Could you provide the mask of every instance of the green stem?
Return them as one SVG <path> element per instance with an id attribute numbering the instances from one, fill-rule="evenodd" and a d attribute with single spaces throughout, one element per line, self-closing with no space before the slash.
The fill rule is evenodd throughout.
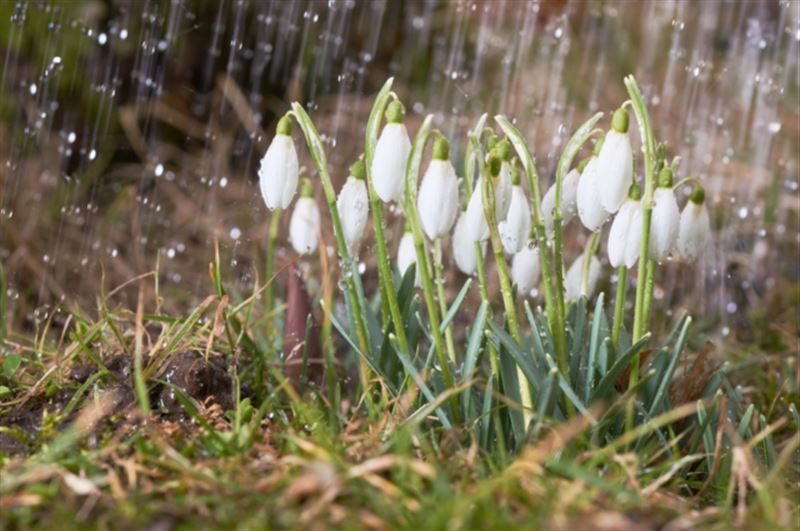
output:
<path id="1" fill-rule="evenodd" d="M 391 266 L 384 231 L 382 203 L 374 188 L 372 170 L 372 164 L 382 118 L 392 94 L 390 90 L 394 78 L 390 78 L 385 83 L 381 90 L 377 95 L 369 116 L 365 136 L 365 166 L 370 208 L 372 215 L 376 246 L 383 324 L 385 329 L 390 315 L 394 325 L 395 332 L 401 349 L 410 356 L 409 348 L 395 289 Z"/>
<path id="2" fill-rule="evenodd" d="M 497 267 L 503 302 L 509 329 L 513 339 L 518 345 L 522 346 L 522 339 L 516 313 L 516 309 L 512 293 L 512 286 L 509 276 L 495 214 L 495 200 L 493 178 L 485 172 L 482 176 L 482 199 L 484 213 L 490 234 L 490 239 Z M 532 419 L 533 405 L 530 389 L 530 383 L 519 365 L 517 365 L 517 375 L 519 383 L 521 401 L 524 409 L 524 424 L 526 430 Z"/>
<path id="3" fill-rule="evenodd" d="M 677 190 L 684 185 L 692 182 L 698 185 L 702 186 L 702 182 L 696 176 L 690 175 L 680 180 L 672 186 L 672 190 Z"/>
<path id="4" fill-rule="evenodd" d="M 454 380 L 449 365 L 442 335 L 440 329 L 440 316 L 435 297 L 428 256 L 425 246 L 425 241 L 420 222 L 417 209 L 417 182 L 423 155 L 427 143 L 431 136 L 430 126 L 433 116 L 428 115 L 416 135 L 414 139 L 406 170 L 406 181 L 404 209 L 413 237 L 417 259 L 417 267 L 419 272 L 428 314 L 434 346 L 441 367 L 443 380 L 446 388 L 450 389 L 454 387 Z M 457 396 L 453 395 L 450 400 L 452 414 L 456 423 L 460 423 L 460 414 Z"/>
<path id="5" fill-rule="evenodd" d="M 619 353 L 619 340 L 624 314 L 624 308 L 626 295 L 627 279 L 627 267 L 624 264 L 617 269 L 617 284 L 612 331 L 612 342 L 615 352 Z"/>
<path id="6" fill-rule="evenodd" d="M 321 179 L 323 190 L 330 213 L 339 256 L 343 263 L 345 268 L 349 267 L 351 274 L 344 273 L 348 297 L 352 311 L 360 347 L 365 356 L 369 356 L 371 352 L 370 345 L 365 323 L 363 310 L 361 306 L 359 292 L 360 276 L 356 262 L 353 258 L 346 244 L 336 201 L 337 197 L 327 169 L 327 160 L 323 145 L 315 126 L 306 112 L 299 103 L 293 102 L 291 113 L 303 131 L 310 154 Z"/>
<path id="7" fill-rule="evenodd" d="M 265 282 L 268 283 L 265 289 L 265 314 L 270 315 L 274 309 L 274 291 L 272 281 L 271 283 L 274 269 L 274 254 L 279 228 L 280 221 L 282 213 L 282 209 L 278 208 L 272 212 L 268 233 L 267 250 L 265 270 Z"/>
<path id="8" fill-rule="evenodd" d="M 645 284 L 645 289 L 643 317 L 644 327 L 649 328 L 654 288 L 655 276 L 657 265 L 655 260 L 649 259 L 647 266 Z"/>
<path id="9" fill-rule="evenodd" d="M 511 141 L 521 161 L 527 177 L 532 197 L 532 223 L 540 251 L 539 256 L 545 300 L 545 306 L 556 353 L 557 360 L 566 359 L 566 338 L 565 331 L 558 322 L 558 315 L 553 290 L 553 278 L 547 253 L 545 252 L 548 247 L 546 233 L 541 212 L 541 196 L 539 186 L 539 177 L 532 154 L 518 129 L 503 115 L 496 115 L 495 120 Z"/>
<path id="10" fill-rule="evenodd" d="M 645 290 L 653 200 L 653 196 L 656 184 L 655 168 L 656 164 L 656 145 L 648 112 L 640 91 L 633 76 L 628 76 L 625 80 L 625 84 L 630 97 L 631 105 L 636 118 L 644 152 L 645 182 L 645 187 L 643 199 L 643 228 L 637 277 L 636 298 L 634 313 L 633 342 L 638 341 L 644 333 L 646 326 L 643 321 Z M 638 358 L 634 363 L 636 371 L 631 370 L 631 385 L 636 383 L 634 376 L 638 377 Z"/>
<path id="11" fill-rule="evenodd" d="M 442 316 L 446 315 L 447 311 L 447 300 L 444 286 L 442 258 L 441 239 L 437 238 L 434 243 L 434 272 L 440 309 Z M 456 364 L 456 357 L 453 334 L 451 325 L 448 323 L 445 329 L 445 338 L 447 350 L 449 358 L 454 365 Z"/>

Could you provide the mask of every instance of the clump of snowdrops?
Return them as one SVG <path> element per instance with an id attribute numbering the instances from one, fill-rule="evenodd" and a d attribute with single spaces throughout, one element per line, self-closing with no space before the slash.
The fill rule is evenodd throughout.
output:
<path id="1" fill-rule="evenodd" d="M 520 131 L 504 115 L 495 115 L 492 128 L 484 114 L 468 135 L 461 178 L 451 159 L 450 140 L 432 127 L 432 115 L 425 118 L 412 140 L 404 123 L 405 108 L 388 80 L 376 98 L 366 127 L 363 155 L 353 163 L 346 181 L 337 194 L 329 175 L 325 150 L 314 123 L 298 103 L 278 122 L 276 134 L 260 165 L 260 188 L 270 210 L 288 209 L 300 186 L 289 224 L 289 239 L 296 253 L 313 255 L 320 243 L 321 214 L 310 179 L 302 177 L 292 133 L 293 121 L 301 128 L 324 193 L 340 260 L 347 311 L 346 322 L 324 309 L 359 359 L 363 387 L 370 396 L 374 377 L 380 378 L 382 391 L 396 397 L 405 390 L 417 390 L 416 400 L 446 428 L 460 423 L 474 428 L 482 444 L 516 445 L 537 433 L 546 422 L 566 419 L 577 412 L 592 417 L 592 403 L 611 405 L 595 422 L 595 436 L 602 437 L 665 414 L 673 422 L 669 390 L 691 321 L 682 318 L 662 344 L 648 334 L 658 264 L 671 254 L 692 261 L 700 255 L 711 233 L 703 186 L 695 176 L 675 181 L 679 158 L 668 159 L 665 145 L 657 143 L 646 107 L 633 76 L 624 79 L 630 98 L 612 112 L 608 127 L 602 127 L 603 112 L 593 115 L 573 133 L 558 161 L 554 182 L 543 196 L 535 159 Z M 374 231 L 380 293 L 365 294 L 357 265 L 360 243 L 370 218 Z M 465 334 L 455 334 L 453 320 L 476 276 L 482 302 Z M 576 256 L 565 256 L 563 227 L 575 216 L 590 234 L 586 247 Z M 405 218 L 406 230 L 398 242 L 386 241 L 383 211 L 393 202 Z M 444 288 L 443 270 L 454 265 L 468 277 L 452 301 Z M 613 274 L 617 280 L 611 312 L 606 312 L 603 293 L 594 296 L 602 275 Z M 499 301 L 488 292 L 486 251 L 494 258 L 500 286 Z M 675 193 L 683 185 L 694 186 L 681 212 Z M 631 113 L 637 123 L 641 153 L 637 156 L 632 146 Z M 342 392 L 334 378 L 327 378 L 331 400 Z M 597 253 L 606 253 L 612 271 L 605 271 Z M 703 396 L 711 396 L 722 381 L 708 385 Z M 626 310 L 626 298 L 633 298 L 632 312 Z M 452 251 L 447 259 L 444 250 L 448 238 Z M 429 148 L 431 161 L 421 170 Z M 642 360 L 644 350 L 657 353 Z"/>

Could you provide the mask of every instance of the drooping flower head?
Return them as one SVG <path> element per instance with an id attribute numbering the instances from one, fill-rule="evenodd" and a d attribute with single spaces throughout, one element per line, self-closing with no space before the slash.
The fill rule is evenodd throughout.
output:
<path id="1" fill-rule="evenodd" d="M 299 166 L 297 154 L 291 135 L 292 125 L 290 116 L 284 116 L 278 122 L 276 134 L 261 161 L 259 171 L 259 183 L 261 192 L 267 207 L 271 210 L 278 208 L 284 209 L 288 207 L 296 191 L 299 173 Z"/>
<path id="2" fill-rule="evenodd" d="M 401 276 L 405 275 L 406 271 L 412 264 L 416 264 L 416 260 L 417 260 L 413 236 L 408 227 L 407 227 L 399 243 L 397 254 L 397 265 Z M 421 284 L 421 277 L 418 269 L 415 274 L 415 285 L 419 287 Z"/>
<path id="3" fill-rule="evenodd" d="M 632 184 L 629 190 L 628 197 L 619 210 L 610 228 L 608 240 L 608 252 L 609 262 L 612 267 L 624 266 L 631 268 L 639 258 L 641 243 L 643 210 L 641 200 L 641 189 L 638 184 Z"/>
<path id="4" fill-rule="evenodd" d="M 309 254 L 313 252 L 317 249 L 320 230 L 320 212 L 317 204 L 313 196 L 313 189 L 310 179 L 304 178 L 301 189 L 301 196 L 296 202 L 291 216 L 289 229 L 290 242 L 297 253 L 302 254 Z"/>
<path id="5" fill-rule="evenodd" d="M 388 105 L 385 116 L 387 121 L 377 141 L 371 165 L 371 173 L 372 183 L 376 193 L 381 200 L 387 203 L 392 201 L 399 202 L 403 200 L 405 185 L 405 174 L 407 161 L 411 148 L 411 144 L 407 130 L 403 122 L 405 110 L 401 101 L 395 100 Z"/>
<path id="6" fill-rule="evenodd" d="M 474 274 L 477 268 L 477 252 L 475 246 L 475 240 L 471 240 L 467 230 L 466 219 L 466 213 L 462 212 L 457 221 L 455 227 L 452 241 L 454 261 L 459 269 L 465 274 L 470 275 Z M 486 241 L 480 241 L 481 255 L 485 255 L 486 245 Z"/>
<path id="7" fill-rule="evenodd" d="M 561 194 L 561 212 L 562 224 L 566 224 L 577 213 L 577 192 L 581 174 L 588 163 L 590 159 L 587 158 L 581 161 L 577 167 L 570 170 L 563 179 Z M 544 224 L 547 234 L 553 233 L 556 197 L 556 183 L 554 182 L 547 191 L 542 200 L 542 206 L 541 211 Z"/>
<path id="8" fill-rule="evenodd" d="M 517 253 L 524 247 L 531 229 L 531 214 L 530 207 L 524 192 L 521 186 L 518 166 L 512 165 L 512 185 L 510 205 L 506 219 L 499 223 L 499 231 L 505 252 L 512 255 Z"/>
<path id="9" fill-rule="evenodd" d="M 604 140 L 599 140 L 595 147 L 594 154 L 585 165 L 580 179 L 578 183 L 576 195 L 576 202 L 578 214 L 581 221 L 586 228 L 592 231 L 598 230 L 605 222 L 609 218 L 610 214 L 601 204 L 598 196 L 601 176 L 598 170 L 598 154 Z"/>
<path id="10" fill-rule="evenodd" d="M 564 281 L 565 296 L 567 300 L 576 300 L 582 295 L 590 298 L 593 294 L 596 288 L 601 272 L 601 264 L 595 255 L 591 255 L 586 277 L 587 280 L 585 290 L 583 284 L 584 264 L 586 257 L 586 253 L 582 253 L 572 264 L 566 274 Z"/>
<path id="11" fill-rule="evenodd" d="M 619 108 L 613 115 L 611 130 L 607 133 L 598 157 L 598 167 L 597 171 L 600 178 L 598 192 L 600 203 L 607 212 L 613 213 L 617 211 L 625 200 L 629 188 L 632 182 L 633 163 L 633 154 L 628 133 L 629 119 L 627 111 L 623 108 Z"/>
<path id="12" fill-rule="evenodd" d="M 348 248 L 352 249 L 361 238 L 368 218 L 368 197 L 365 179 L 366 172 L 363 158 L 359 158 L 350 168 L 350 174 L 342 188 L 337 199 L 337 205 L 345 238 Z"/>
<path id="13" fill-rule="evenodd" d="M 680 214 L 673 188 L 673 173 L 669 167 L 664 167 L 660 172 L 658 178 L 658 186 L 654 192 L 649 244 L 648 258 L 660 262 L 671 253 L 675 245 L 679 230 Z"/>
<path id="14" fill-rule="evenodd" d="M 524 297 L 529 296 L 539 280 L 540 270 L 539 248 L 535 246 L 533 241 L 528 241 L 519 252 L 514 255 L 511 270 L 512 280 L 517 286 L 518 294 Z"/>
<path id="15" fill-rule="evenodd" d="M 446 235 L 452 227 L 459 210 L 458 189 L 458 182 L 454 168 L 449 159 L 450 152 L 449 143 L 446 138 L 440 136 L 434 141 L 433 152 L 433 159 L 430 163 L 420 185 L 417 205 L 422 228 L 426 235 L 432 240 Z"/>
<path id="16" fill-rule="evenodd" d="M 495 172 L 491 174 L 495 197 L 495 212 L 496 220 L 499 224 L 507 218 L 510 207 L 513 183 L 513 165 L 511 161 L 511 146 L 507 138 L 496 142 L 496 137 L 490 136 L 486 146 L 491 145 L 489 156 L 489 163 L 496 165 Z M 483 200 L 480 191 L 482 189 L 483 175 L 478 180 L 475 188 L 476 192 L 471 195 L 466 214 L 466 229 L 469 237 L 476 241 L 486 240 L 489 236 L 489 228 L 487 224 L 483 207 Z"/>
<path id="17" fill-rule="evenodd" d="M 678 249 L 685 259 L 689 261 L 695 261 L 702 253 L 711 233 L 709 215 L 704 201 L 705 193 L 702 186 L 696 185 L 680 217 L 679 233 L 677 243 Z"/>

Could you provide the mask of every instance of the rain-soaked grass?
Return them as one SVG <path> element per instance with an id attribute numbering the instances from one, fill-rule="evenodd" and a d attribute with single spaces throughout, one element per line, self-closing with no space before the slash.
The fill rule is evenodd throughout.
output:
<path id="1" fill-rule="evenodd" d="M 756 377 L 744 391 L 748 401 L 761 405 L 747 410 L 738 426 L 720 421 L 716 430 L 680 430 L 690 419 L 724 408 L 726 398 L 686 403 L 612 439 L 598 442 L 592 435 L 593 418 L 600 418 L 608 404 L 597 404 L 585 415 L 566 422 L 544 422 L 534 441 L 512 453 L 500 445 L 486 449 L 469 428 L 442 429 L 430 407 L 420 407 L 413 388 L 392 399 L 376 376 L 368 406 L 363 393 L 345 383 L 340 402 L 332 404 L 322 386 L 312 383 L 305 370 L 291 380 L 270 353 L 282 325 L 278 316 L 259 313 L 257 292 L 243 298 L 235 294 L 211 295 L 187 315 L 166 315 L 160 308 L 155 274 L 147 274 L 123 288 L 139 290 L 136 308 L 117 306 L 113 289 L 99 302 L 96 318 L 72 313 L 59 338 L 48 333 L 46 322 L 33 338 L 10 331 L 0 382 L 0 516 L 5 529 L 120 528 L 427 528 L 596 528 L 615 529 L 692 528 L 792 528 L 797 521 L 797 426 L 797 387 L 796 368 L 782 352 L 796 346 L 796 337 L 785 335 L 773 355 L 763 354 L 766 378 L 773 371 L 787 371 L 779 389 Z M 677 427 L 662 444 L 639 443 L 664 425 Z M 671 385 L 671 393 L 692 387 L 694 370 L 688 369 Z M 747 384 L 748 362 L 734 359 L 731 377 Z M 337 371 L 348 383 L 346 361 L 337 360 Z M 262 362 L 265 386 L 253 380 Z M 723 436 L 735 442 L 722 446 Z"/>

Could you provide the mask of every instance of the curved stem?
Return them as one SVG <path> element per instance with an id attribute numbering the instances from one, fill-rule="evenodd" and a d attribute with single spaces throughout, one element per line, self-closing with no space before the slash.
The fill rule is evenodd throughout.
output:
<path id="1" fill-rule="evenodd" d="M 440 309 L 442 316 L 446 315 L 447 311 L 447 301 L 444 287 L 442 257 L 441 239 L 437 238 L 434 242 L 434 279 L 437 289 L 437 293 Z M 445 329 L 445 338 L 448 356 L 452 363 L 456 365 L 456 357 L 452 327 L 449 322 Z"/>
<path id="2" fill-rule="evenodd" d="M 584 296 L 588 296 L 588 280 L 591 263 L 599 243 L 600 231 L 593 233 L 584 251 L 581 272 L 581 278 L 580 293 Z"/>
<path id="3" fill-rule="evenodd" d="M 615 303 L 614 315 L 612 327 L 612 342 L 615 352 L 619 353 L 619 338 L 624 317 L 624 309 L 627 284 L 627 267 L 623 265 L 617 269 L 617 285 Z"/>
<path id="4" fill-rule="evenodd" d="M 353 258 L 346 243 L 336 202 L 336 195 L 327 168 L 327 160 L 323 145 L 315 126 L 308 115 L 299 103 L 294 102 L 290 113 L 295 119 L 303 131 L 309 151 L 320 176 L 325 197 L 330 213 L 339 256 L 346 268 L 349 267 L 350 272 L 344 274 L 348 290 L 347 289 L 348 298 L 352 311 L 360 347 L 365 355 L 370 355 L 371 350 L 359 294 L 360 278 L 356 262 Z"/>
<path id="5" fill-rule="evenodd" d="M 648 112 L 640 91 L 633 76 L 628 76 L 624 81 L 629 94 L 632 108 L 637 121 L 644 153 L 645 179 L 645 187 L 643 201 L 642 235 L 637 276 L 636 295 L 632 341 L 636 342 L 642 337 L 647 326 L 644 315 L 648 255 L 654 191 L 656 184 L 655 168 L 656 164 L 656 145 Z M 638 354 L 632 364 L 630 375 L 630 387 L 634 386 L 638 382 L 639 362 Z"/>
<path id="6" fill-rule="evenodd" d="M 694 184 L 703 186 L 701 182 L 696 176 L 692 175 L 685 177 L 673 185 L 672 190 L 676 191 L 682 186 L 691 182 L 696 183 Z"/>
<path id="7" fill-rule="evenodd" d="M 400 347 L 410 359 L 411 355 L 408 343 L 404 323 L 397 298 L 384 232 L 382 210 L 382 203 L 374 188 L 372 170 L 372 164 L 381 118 L 392 95 L 389 90 L 393 81 L 391 77 L 384 85 L 377 97 L 369 117 L 365 141 L 365 163 L 370 207 L 373 217 L 373 224 L 375 237 L 381 299 L 384 319 L 390 316 L 394 326 L 394 331 Z"/>
<path id="8" fill-rule="evenodd" d="M 532 199 L 532 224 L 540 251 L 539 256 L 545 300 L 545 306 L 556 353 L 556 359 L 563 359 L 566 355 L 566 337 L 565 332 L 558 323 L 558 315 L 553 290 L 553 279 L 549 261 L 546 251 L 548 247 L 546 233 L 541 212 L 541 195 L 539 187 L 539 177 L 532 154 L 528 148 L 519 130 L 503 115 L 496 115 L 495 120 L 512 143 L 521 161 L 527 177 Z"/>
<path id="9" fill-rule="evenodd" d="M 482 199 L 484 213 L 490 234 L 490 239 L 497 267 L 504 307 L 509 330 L 514 340 L 518 345 L 522 346 L 522 339 L 517 318 L 516 309 L 512 293 L 512 287 L 507 268 L 495 213 L 495 199 L 493 179 L 490 175 L 484 173 L 481 180 L 482 184 Z M 525 430 L 532 420 L 533 404 L 530 388 L 530 383 L 519 365 L 517 365 L 517 376 L 523 410 Z"/>
<path id="10" fill-rule="evenodd" d="M 418 131 L 414 139 L 406 170 L 406 178 L 404 210 L 412 232 L 417 258 L 417 267 L 419 272 L 430 323 L 434 346 L 441 367 L 443 380 L 446 388 L 453 388 L 454 380 L 449 365 L 440 328 L 440 317 L 435 298 L 428 256 L 425 246 L 425 241 L 420 222 L 417 209 L 417 182 L 423 155 L 428 141 L 432 134 L 430 129 L 433 115 L 428 115 Z M 460 417 L 457 396 L 453 395 L 450 400 L 451 410 L 454 419 L 458 424 Z"/>

